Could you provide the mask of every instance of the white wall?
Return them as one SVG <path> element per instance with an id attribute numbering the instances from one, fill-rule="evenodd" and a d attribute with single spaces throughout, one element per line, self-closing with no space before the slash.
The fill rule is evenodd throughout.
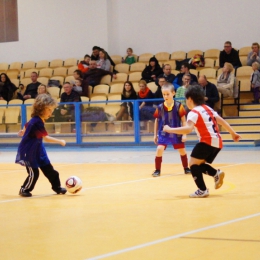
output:
<path id="1" fill-rule="evenodd" d="M 217 48 L 222 49 L 225 41 L 230 40 L 235 48 L 250 46 L 253 41 L 260 41 L 260 24 L 258 20 L 259 0 L 159 0 L 40 0 L 18 0 L 19 42 L 0 43 L 0 62 L 7 62 L 32 60 L 37 61 L 43 59 L 51 60 L 57 58 L 65 59 L 72 57 L 80 58 L 84 55 L 91 52 L 92 46 L 97 45 L 107 49 L 110 55 L 116 54 L 125 55 L 126 47 L 132 47 L 137 55 L 146 52 L 156 53 L 162 51 L 172 52 L 179 50 L 188 51 L 192 49 L 202 49 Z"/>
<path id="2" fill-rule="evenodd" d="M 109 37 L 109 51 L 112 55 L 118 53 L 124 55 L 127 47 L 132 47 L 137 55 L 146 52 L 157 53 L 155 52 L 166 51 L 171 52 L 179 50 L 188 51 L 194 49 L 200 49 L 204 51 L 210 48 L 215 48 L 222 49 L 225 41 L 230 40 L 235 48 L 239 48 L 245 46 L 250 46 L 253 41 L 260 41 L 260 24 L 257 20 L 259 15 L 259 0 L 167 0 L 111 0 L 114 6 L 112 14 L 107 18 L 116 20 L 118 25 L 114 27 L 113 37 Z"/>
<path id="3" fill-rule="evenodd" d="M 63 59 L 72 57 L 81 58 L 86 54 L 91 52 L 93 45 L 100 45 L 106 49 L 108 44 L 107 30 L 100 30 L 102 25 L 106 26 L 107 22 L 107 9 L 106 0 L 26 0 L 18 0 L 18 12 L 19 42 L 0 43 L 0 62 L 26 61 L 31 60 L 36 61 L 44 59 L 51 60 L 57 58 Z"/>

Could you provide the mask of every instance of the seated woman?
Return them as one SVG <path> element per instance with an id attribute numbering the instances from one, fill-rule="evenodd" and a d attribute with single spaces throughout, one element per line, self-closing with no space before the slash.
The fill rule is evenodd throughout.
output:
<path id="1" fill-rule="evenodd" d="M 41 83 L 38 87 L 37 91 L 37 95 L 42 94 L 46 94 L 50 95 L 48 91 L 47 92 L 47 88 L 46 85 L 42 84 Z"/>
<path id="2" fill-rule="evenodd" d="M 142 75 L 142 80 L 144 80 L 148 83 L 150 82 L 154 82 L 159 75 L 164 73 L 163 72 L 163 71 L 159 64 L 157 59 L 155 57 L 151 57 L 149 61 L 149 65 L 143 70 Z"/>
<path id="3" fill-rule="evenodd" d="M 89 63 L 91 59 L 89 55 L 87 53 L 84 57 L 84 60 L 80 61 L 78 65 L 78 69 L 81 71 L 83 72 L 81 73 L 86 73 L 88 71 L 89 67 Z"/>
<path id="4" fill-rule="evenodd" d="M 6 100 L 8 103 L 13 97 L 15 92 L 18 88 L 13 84 L 9 78 L 6 73 L 1 73 L 0 78 L 0 100 Z"/>
<path id="5" fill-rule="evenodd" d="M 230 63 L 226 62 L 225 64 L 224 62 L 224 66 L 222 69 L 222 74 L 218 76 L 217 83 L 217 88 L 219 93 L 223 94 L 224 99 L 225 98 L 232 97 L 234 96 L 234 88 L 238 89 L 237 88 L 237 81 L 233 72 L 233 65 Z M 221 97 L 217 103 L 216 103 L 214 108 L 216 111 L 220 111 L 221 109 Z"/>
<path id="6" fill-rule="evenodd" d="M 107 71 L 110 71 L 111 63 L 107 57 L 107 54 L 102 48 L 99 52 L 99 60 L 97 62 L 97 68 L 100 68 Z"/>
<path id="7" fill-rule="evenodd" d="M 155 109 L 153 106 L 153 102 L 151 101 L 143 101 L 139 106 L 139 115 L 140 121 L 151 120 L 155 119 L 154 118 L 153 115 L 155 111 Z M 147 84 L 145 80 L 141 80 L 139 83 L 140 92 L 139 90 L 138 95 L 138 97 L 137 98 L 141 100 L 144 99 L 153 99 L 154 97 L 153 93 L 151 91 L 147 86 Z"/>
<path id="8" fill-rule="evenodd" d="M 132 102 L 123 102 L 119 111 L 116 116 L 116 120 L 133 120 L 133 106 Z M 127 80 L 124 84 L 123 93 L 122 91 L 121 97 L 122 101 L 133 100 L 137 99 L 137 95 L 134 89 L 132 82 L 128 81 Z"/>

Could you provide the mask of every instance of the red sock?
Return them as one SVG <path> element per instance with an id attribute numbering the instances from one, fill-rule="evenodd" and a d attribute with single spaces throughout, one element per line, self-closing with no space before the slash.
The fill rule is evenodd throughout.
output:
<path id="1" fill-rule="evenodd" d="M 161 169 L 162 157 L 157 157 L 156 155 L 155 160 L 155 169 L 160 171 Z"/>
<path id="2" fill-rule="evenodd" d="M 187 168 L 188 166 L 188 161 L 187 154 L 183 155 L 180 155 L 183 167 L 183 168 Z"/>

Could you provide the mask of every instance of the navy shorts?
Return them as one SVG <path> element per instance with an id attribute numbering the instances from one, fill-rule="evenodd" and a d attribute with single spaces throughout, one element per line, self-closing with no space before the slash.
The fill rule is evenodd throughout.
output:
<path id="1" fill-rule="evenodd" d="M 214 147 L 202 142 L 196 144 L 192 151 L 191 155 L 190 156 L 194 158 L 204 160 L 209 163 L 212 163 L 221 149 L 222 148 L 218 148 Z"/>

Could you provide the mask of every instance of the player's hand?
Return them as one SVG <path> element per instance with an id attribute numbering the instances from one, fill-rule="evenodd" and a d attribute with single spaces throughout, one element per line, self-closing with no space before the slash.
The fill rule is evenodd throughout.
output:
<path id="1" fill-rule="evenodd" d="M 187 135 L 185 134 L 183 135 L 182 136 L 182 142 L 186 142 L 187 140 Z"/>
<path id="2" fill-rule="evenodd" d="M 154 143 L 157 144 L 158 142 L 158 136 L 156 136 L 158 135 L 154 136 Z"/>
<path id="3" fill-rule="evenodd" d="M 165 132 L 168 132 L 171 128 L 167 125 L 166 124 L 163 128 L 164 133 Z"/>
<path id="4" fill-rule="evenodd" d="M 19 130 L 18 135 L 19 136 L 23 137 L 22 136 L 24 135 L 24 131 L 23 130 Z"/>
<path id="5" fill-rule="evenodd" d="M 232 137 L 235 143 L 236 142 L 237 142 L 241 139 L 242 139 L 240 135 L 236 133 L 234 133 L 233 132 Z"/>
<path id="6" fill-rule="evenodd" d="M 66 145 L 66 141 L 64 140 L 60 140 L 60 144 L 61 146 L 65 146 Z"/>

